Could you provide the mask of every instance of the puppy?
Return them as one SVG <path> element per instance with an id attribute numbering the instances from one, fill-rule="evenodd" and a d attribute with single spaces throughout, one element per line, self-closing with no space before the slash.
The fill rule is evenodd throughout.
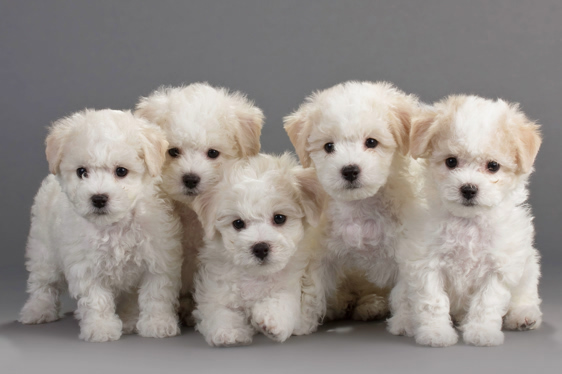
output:
<path id="1" fill-rule="evenodd" d="M 224 178 L 218 185 L 195 199 L 194 207 L 205 229 L 206 243 L 200 254 L 200 268 L 196 276 L 195 298 L 197 305 L 194 315 L 197 322 L 196 329 L 203 334 L 210 346 L 249 345 L 255 332 L 261 332 L 275 341 L 283 342 L 296 330 L 300 329 L 301 278 L 309 256 L 309 251 L 298 248 L 308 226 L 317 224 L 320 214 L 323 192 L 311 169 L 303 169 L 287 154 L 277 157 L 262 154 L 246 160 L 241 160 L 226 171 Z"/>
<path id="2" fill-rule="evenodd" d="M 425 246 L 410 252 L 403 273 L 409 289 L 409 303 L 413 309 L 416 341 L 420 344 L 440 347 L 455 344 L 458 339 L 449 315 L 460 325 L 465 343 L 480 346 L 495 346 L 503 343 L 502 323 L 505 328 L 523 330 L 539 328 L 541 322 L 540 299 L 538 294 L 539 254 L 533 246 L 534 230 L 529 206 L 525 202 L 528 196 L 527 184 L 541 141 L 539 126 L 528 119 L 516 105 L 500 100 L 494 101 L 472 96 L 452 96 L 436 104 L 433 110 L 427 110 L 412 124 L 411 139 L 411 156 L 423 160 L 424 189 L 428 204 Z"/>
<path id="3" fill-rule="evenodd" d="M 304 167 L 314 167 L 321 184 L 329 196 L 316 242 L 323 250 L 323 255 L 307 273 L 316 290 L 309 293 L 307 298 L 316 306 L 310 308 L 310 329 L 315 330 L 316 320 L 324 315 L 341 316 L 347 314 L 341 310 L 355 308 L 351 314 L 356 319 L 384 318 L 388 313 L 387 294 L 395 283 L 398 271 L 395 254 L 404 245 L 406 220 L 413 216 L 416 208 L 416 199 L 408 171 L 410 160 L 407 156 L 411 115 L 418 109 L 417 99 L 400 91 L 387 82 L 350 82 L 343 83 L 311 95 L 297 111 L 285 118 L 285 128 Z M 324 294 L 333 302 L 327 311 L 320 309 L 326 303 Z M 363 273 L 371 284 L 365 285 L 365 279 L 359 279 Z M 335 291 L 340 285 L 340 295 Z"/>
<path id="4" fill-rule="evenodd" d="M 223 169 L 228 163 L 238 159 L 256 155 L 260 149 L 260 136 L 263 120 L 263 113 L 239 92 L 231 92 L 223 88 L 215 88 L 205 83 L 196 83 L 185 87 L 171 88 L 161 88 L 139 102 L 135 114 L 159 125 L 163 130 L 170 145 L 162 174 L 162 188 L 175 202 L 175 212 L 181 219 L 184 232 L 182 242 L 184 257 L 182 269 L 182 286 L 180 300 L 180 317 L 186 325 L 194 325 L 191 316 L 193 308 L 193 277 L 197 267 L 197 252 L 203 244 L 203 230 L 191 206 L 193 198 L 216 184 Z"/>
<path id="5" fill-rule="evenodd" d="M 32 210 L 31 227 L 26 250 L 29 298 L 20 314 L 20 321 L 27 325 L 54 321 L 59 318 L 59 295 L 67 285 L 71 295 L 79 300 L 76 315 L 80 322 L 80 338 L 87 341 L 98 342 L 117 340 L 123 332 L 129 333 L 136 329 L 140 335 L 148 337 L 167 337 L 179 334 L 177 314 L 181 269 L 181 228 L 179 222 L 172 213 L 171 204 L 159 196 L 156 187 L 168 144 L 162 131 L 156 126 L 135 117 L 129 112 L 109 110 L 85 110 L 54 122 L 46 141 L 46 154 L 51 174 L 44 180 L 36 196 Z"/>

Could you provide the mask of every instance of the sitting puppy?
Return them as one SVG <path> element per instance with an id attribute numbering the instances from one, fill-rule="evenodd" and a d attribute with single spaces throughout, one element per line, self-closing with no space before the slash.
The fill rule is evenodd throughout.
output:
<path id="1" fill-rule="evenodd" d="M 123 332 L 132 332 L 136 328 L 140 335 L 148 337 L 166 337 L 179 334 L 177 311 L 180 282 L 181 261 L 180 224 L 173 214 L 171 205 L 158 195 L 156 187 L 168 144 L 159 128 L 133 116 L 130 112 L 107 110 L 86 110 L 54 122 L 46 141 L 46 153 L 51 173 L 43 182 L 36 196 L 32 211 L 32 222 L 26 250 L 29 298 L 20 314 L 20 321 L 27 325 L 54 321 L 59 318 L 59 296 L 67 284 L 71 295 L 78 299 L 77 317 L 80 321 L 80 338 L 87 341 L 98 342 L 117 340 Z"/>
<path id="2" fill-rule="evenodd" d="M 310 329 L 314 331 L 318 318 L 345 315 L 341 311 L 355 307 L 350 316 L 361 320 L 385 317 L 388 312 L 387 294 L 394 284 L 399 270 L 394 255 L 404 245 L 406 220 L 414 216 L 416 200 L 409 174 L 408 142 L 411 116 L 418 108 L 417 99 L 400 91 L 388 83 L 346 82 L 314 94 L 295 112 L 285 119 L 285 128 L 304 167 L 314 166 L 319 180 L 329 197 L 318 232 L 316 245 L 323 249 L 323 254 L 307 274 L 311 276 L 317 291 L 309 291 L 307 300 L 317 306 L 309 308 Z M 365 285 L 366 280 L 357 278 L 364 273 L 371 284 Z M 328 304 L 327 312 L 318 308 Z M 381 289 L 375 294 L 375 286 Z M 325 296 L 328 300 L 320 301 Z"/>
<path id="3" fill-rule="evenodd" d="M 184 233 L 182 241 L 184 260 L 182 271 L 182 287 L 180 299 L 180 312 L 182 321 L 187 325 L 194 325 L 191 316 L 193 308 L 193 277 L 197 267 L 197 252 L 203 244 L 203 229 L 191 207 L 194 198 L 217 183 L 223 168 L 231 161 L 258 154 L 260 147 L 260 136 L 263 120 L 263 115 L 260 109 L 256 107 L 239 92 L 232 93 L 223 88 L 215 88 L 203 83 L 197 83 L 184 87 L 159 89 L 139 102 L 135 114 L 159 125 L 165 133 L 170 146 L 162 174 L 162 188 L 175 202 L 175 211 L 181 218 Z"/>
<path id="4" fill-rule="evenodd" d="M 223 180 L 213 188 L 195 199 L 194 207 L 206 231 L 206 245 L 201 249 L 199 270 L 196 277 L 195 298 L 197 305 L 194 315 L 197 322 L 196 329 L 202 333 L 210 346 L 246 345 L 251 343 L 253 335 L 258 331 L 276 341 L 283 342 L 300 327 L 301 278 L 310 253 L 298 247 L 308 226 L 317 224 L 321 209 L 323 192 L 311 169 L 303 169 L 287 154 L 280 157 L 258 155 L 248 160 L 240 160 L 226 172 Z"/>
<path id="5" fill-rule="evenodd" d="M 434 109 L 425 111 L 412 125 L 411 140 L 411 157 L 423 159 L 426 195 L 429 207 L 426 230 L 426 245 L 416 251 L 410 251 L 403 274 L 408 285 L 409 302 L 415 323 L 414 333 L 417 343 L 437 347 L 455 344 L 458 339 L 449 315 L 459 323 L 466 343 L 481 346 L 495 346 L 503 343 L 502 322 L 505 329 L 536 329 L 541 323 L 540 299 L 538 294 L 539 256 L 533 245 L 534 230 L 529 207 L 526 203 L 528 178 L 541 142 L 539 126 L 527 119 L 517 106 L 501 100 L 493 101 L 473 96 L 452 96 L 434 105 Z"/>

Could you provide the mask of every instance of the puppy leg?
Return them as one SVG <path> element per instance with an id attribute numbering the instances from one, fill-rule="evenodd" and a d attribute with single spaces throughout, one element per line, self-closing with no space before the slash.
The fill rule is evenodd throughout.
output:
<path id="1" fill-rule="evenodd" d="M 252 309 L 252 313 L 251 322 L 254 327 L 273 340 L 283 342 L 291 336 L 300 316 L 300 296 L 297 286 L 292 290 L 286 290 L 270 297 L 255 304 Z"/>
<path id="2" fill-rule="evenodd" d="M 30 237 L 28 244 L 27 253 L 28 257 L 27 268 L 30 274 L 28 280 L 27 290 L 29 297 L 20 313 L 19 321 L 24 324 L 37 324 L 55 321 L 59 319 L 60 299 L 60 294 L 64 286 L 64 277 L 55 264 L 50 252 L 41 242 Z"/>
<path id="3" fill-rule="evenodd" d="M 139 292 L 134 291 L 125 293 L 121 296 L 118 304 L 117 305 L 117 313 L 121 320 L 123 324 L 122 331 L 123 329 L 123 334 L 132 334 L 136 332 L 136 325 L 138 321 L 139 316 L 138 293 Z"/>
<path id="4" fill-rule="evenodd" d="M 295 335 L 306 335 L 316 331 L 326 312 L 326 304 L 325 291 L 323 286 L 322 271 L 319 264 L 310 264 L 305 271 L 301 279 L 301 308 L 300 317 L 294 332 Z"/>
<path id="5" fill-rule="evenodd" d="M 538 285 L 540 274 L 540 270 L 537 256 L 534 256 L 526 262 L 523 275 L 519 283 L 511 292 L 512 296 L 508 312 L 504 319 L 504 328 L 512 330 L 527 330 L 536 329 L 542 324 L 542 313 L 540 309 L 541 300 L 538 293 Z"/>
<path id="6" fill-rule="evenodd" d="M 193 314 L 197 323 L 195 328 L 203 335 L 206 341 L 210 346 L 221 347 L 247 345 L 251 344 L 255 330 L 247 322 L 247 317 L 243 311 L 231 309 L 219 304 L 209 303 L 200 303 L 194 311 Z"/>
<path id="7" fill-rule="evenodd" d="M 502 316 L 506 313 L 510 299 L 510 293 L 506 286 L 501 283 L 496 275 L 490 275 L 486 282 L 482 284 L 480 289 L 474 296 L 471 301 L 468 312 L 461 328 L 463 331 L 463 339 L 465 343 L 480 346 L 495 346 L 503 344 L 504 339 L 504 335 L 501 330 L 502 326 Z"/>
<path id="8" fill-rule="evenodd" d="M 93 283 L 89 283 L 82 294 L 78 301 L 78 307 L 75 313 L 76 317 L 80 320 L 80 333 L 79 338 L 90 342 L 102 342 L 118 340 L 122 333 L 122 322 L 116 314 L 114 296 L 110 290 L 98 284 Z M 72 291 L 74 285 L 69 285 Z"/>
<path id="9" fill-rule="evenodd" d="M 416 296 L 413 302 L 413 311 L 416 321 L 416 325 L 414 331 L 415 338 L 417 343 L 423 345 L 428 345 L 434 347 L 443 347 L 456 344 L 458 337 L 456 332 L 452 325 L 450 314 L 450 302 L 448 297 L 444 290 L 440 276 L 436 270 L 431 270 L 423 269 L 421 274 L 412 274 L 414 277 L 410 286 L 418 286 L 413 291 Z"/>
<path id="10" fill-rule="evenodd" d="M 414 336 L 414 325 L 412 319 L 411 307 L 408 296 L 408 284 L 406 279 L 401 278 L 391 292 L 390 297 L 390 304 L 392 315 L 392 317 L 387 320 L 388 325 L 387 330 L 394 335 Z"/>
<path id="11" fill-rule="evenodd" d="M 166 272 L 162 272 L 154 273 L 148 272 L 144 275 L 139 292 L 139 304 L 140 312 L 139 319 L 136 326 L 140 336 L 146 337 L 163 338 L 178 335 L 180 331 L 177 312 L 180 283 L 180 277 L 179 270 L 176 275 L 172 268 Z"/>

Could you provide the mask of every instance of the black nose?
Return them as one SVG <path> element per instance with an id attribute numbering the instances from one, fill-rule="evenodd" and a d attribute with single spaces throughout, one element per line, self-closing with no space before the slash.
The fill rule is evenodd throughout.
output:
<path id="1" fill-rule="evenodd" d="M 187 174 L 183 176 L 183 182 L 186 187 L 190 189 L 192 189 L 196 187 L 200 181 L 200 177 L 194 174 Z"/>
<path id="2" fill-rule="evenodd" d="M 460 189 L 461 193 L 466 200 L 470 200 L 474 198 L 477 194 L 478 190 L 478 187 L 474 185 L 470 184 L 466 184 L 460 187 Z"/>
<path id="3" fill-rule="evenodd" d="M 98 195 L 94 195 L 91 197 L 92 205 L 97 208 L 104 208 L 108 200 L 108 196 L 104 194 L 96 194 Z"/>
<path id="4" fill-rule="evenodd" d="M 257 243 L 253 246 L 252 251 L 255 256 L 261 260 L 264 260 L 268 255 L 270 247 L 268 243 L 262 242 L 258 242 L 260 243 Z"/>
<path id="5" fill-rule="evenodd" d="M 349 165 L 347 166 L 346 166 L 341 169 L 341 173 L 344 178 L 345 179 L 350 182 L 352 182 L 357 179 L 358 176 L 360 172 L 360 168 L 356 165 Z"/>

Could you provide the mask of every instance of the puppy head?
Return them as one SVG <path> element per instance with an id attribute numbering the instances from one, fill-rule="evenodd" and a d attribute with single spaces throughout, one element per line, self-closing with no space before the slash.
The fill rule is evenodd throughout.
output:
<path id="1" fill-rule="evenodd" d="M 46 140 L 46 154 L 50 171 L 58 177 L 62 188 L 71 202 L 75 211 L 81 216 L 97 224 L 109 224 L 119 221 L 133 208 L 135 202 L 143 193 L 153 178 L 159 176 L 164 160 L 168 144 L 162 131 L 156 126 L 135 117 L 129 112 L 110 110 L 85 110 L 57 121 L 53 124 Z"/>
<path id="2" fill-rule="evenodd" d="M 316 225 L 320 216 L 324 195 L 312 169 L 302 170 L 288 153 L 279 157 L 260 155 L 233 164 L 225 174 L 223 180 L 213 188 L 194 199 L 194 208 L 205 229 L 207 240 L 221 240 L 223 249 L 220 255 L 235 266 L 256 274 L 271 274 L 282 270 L 295 253 L 298 243 L 302 240 L 306 224 Z"/>
<path id="3" fill-rule="evenodd" d="M 232 93 L 223 88 L 215 88 L 203 83 L 197 83 L 185 87 L 171 88 L 161 88 L 139 102 L 135 114 L 159 125 L 164 131 L 170 144 L 165 165 L 162 173 L 163 189 L 174 199 L 189 204 L 195 196 L 217 183 L 224 165 L 229 161 L 258 154 L 260 147 L 259 141 L 263 120 L 263 113 L 239 92 Z"/>
<path id="4" fill-rule="evenodd" d="M 405 94 L 388 83 L 354 82 L 347 82 L 314 94 L 294 113 L 285 118 L 285 128 L 304 167 L 314 165 L 321 183 L 328 194 L 336 200 L 359 200 L 373 195 L 386 183 L 395 154 L 407 155 L 411 115 L 418 107 L 416 98 Z"/>
<path id="5" fill-rule="evenodd" d="M 522 185 L 531 171 L 533 163 L 541 143 L 541 138 L 538 125 L 529 120 L 519 109 L 517 105 L 500 100 L 494 101 L 472 96 L 451 96 L 423 112 L 413 120 L 410 143 L 412 157 L 428 158 L 429 188 L 440 198 L 451 213 L 461 216 L 475 216 L 501 203 L 505 197 Z"/>

